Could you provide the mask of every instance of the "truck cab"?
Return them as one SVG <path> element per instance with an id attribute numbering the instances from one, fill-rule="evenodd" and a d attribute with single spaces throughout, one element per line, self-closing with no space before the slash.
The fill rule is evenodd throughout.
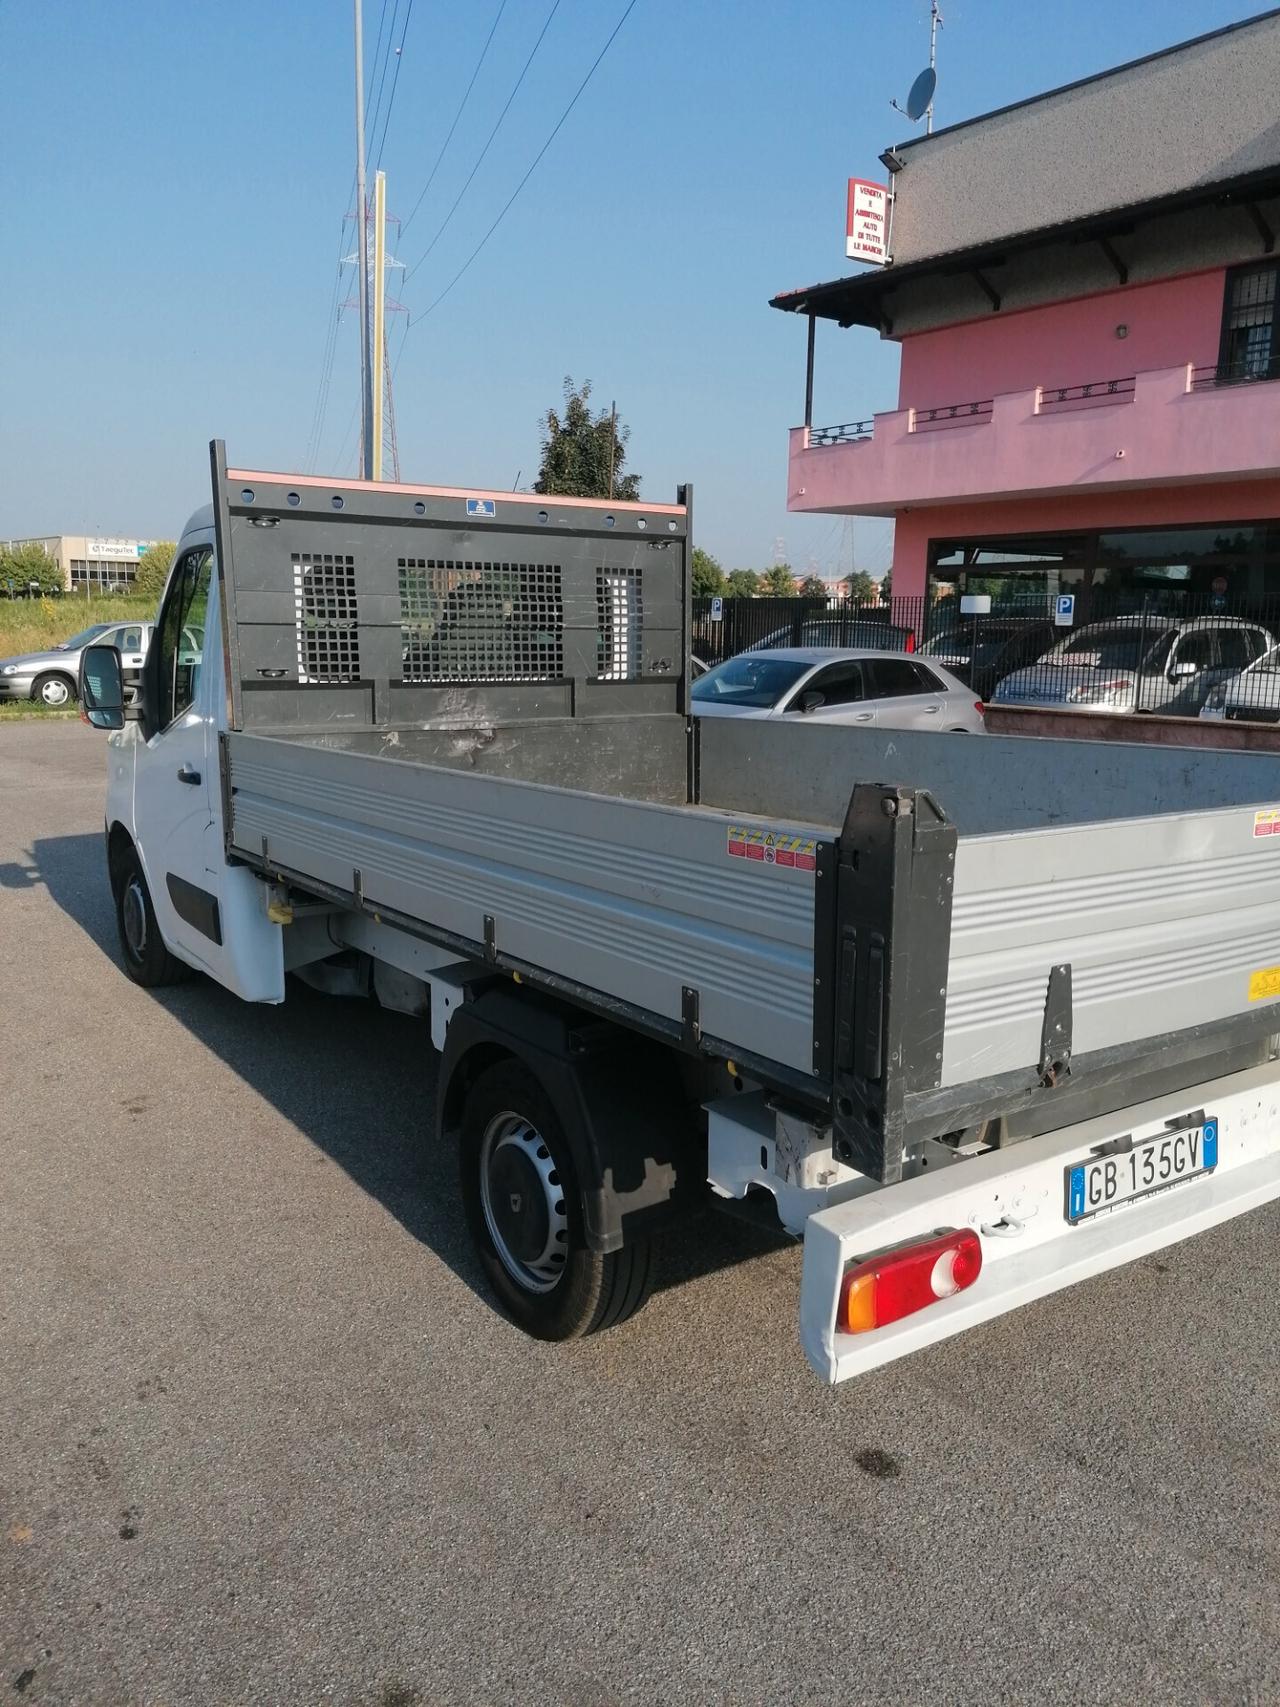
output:
<path id="1" fill-rule="evenodd" d="M 246 869 L 226 863 L 222 825 L 219 744 L 228 722 L 213 510 L 209 505 L 192 515 L 180 539 L 158 611 L 153 638 L 139 672 L 137 702 L 126 711 L 124 727 L 110 733 L 106 814 L 109 868 L 127 969 L 135 975 L 162 968 L 176 978 L 184 966 L 202 970 L 246 1000 L 277 1002 L 285 997 L 281 930 L 264 917 L 260 884 Z"/>

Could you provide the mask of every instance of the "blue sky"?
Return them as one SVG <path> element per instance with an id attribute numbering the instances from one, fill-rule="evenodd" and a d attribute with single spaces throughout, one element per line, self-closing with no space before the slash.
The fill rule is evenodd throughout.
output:
<path id="1" fill-rule="evenodd" d="M 927 58 L 928 1 L 638 0 L 610 52 L 488 247 L 444 302 L 409 328 L 395 386 L 403 478 L 503 488 L 536 475 L 539 419 L 568 372 L 620 406 L 646 497 L 665 500 L 680 479 L 694 482 L 697 538 L 729 566 L 769 564 L 780 538 L 792 563 L 827 573 L 888 563 L 888 527 L 786 515 L 786 431 L 803 413 L 804 325 L 766 306 L 778 288 L 842 275 L 844 179 L 879 174 L 878 151 L 912 131 L 889 107 Z M 353 152 L 349 0 L 58 0 L 42 6 L 0 0 L 0 203 L 6 215 L 0 360 L 0 536 L 47 532 L 173 534 L 207 494 L 207 439 L 224 436 L 234 462 L 299 470 L 311 435 Z M 937 123 L 952 122 L 1261 11 L 1220 0 L 1064 0 L 1054 7 L 1011 0 L 944 0 Z M 626 0 L 561 0 L 535 60 L 466 198 L 401 298 L 420 315 L 462 265 L 526 170 L 622 12 Z M 413 0 L 383 157 L 391 211 L 406 217 L 422 189 L 494 17 L 499 0 Z M 547 16 L 553 0 L 510 0 L 433 186 L 396 248 L 416 263 L 456 198 Z M 848 420 L 894 404 L 897 351 L 868 332 L 820 326 L 815 419 Z M 355 315 L 341 321 L 317 468 L 354 473 Z M 366 0 L 367 60 L 373 57 L 383 0 Z M 388 0 L 386 15 L 399 39 L 409 0 Z"/>

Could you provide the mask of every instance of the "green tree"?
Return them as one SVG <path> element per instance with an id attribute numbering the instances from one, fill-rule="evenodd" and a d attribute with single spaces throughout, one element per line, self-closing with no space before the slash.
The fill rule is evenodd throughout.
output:
<path id="1" fill-rule="evenodd" d="M 148 548 L 139 560 L 132 590 L 141 596 L 146 596 L 158 605 L 176 550 L 176 543 L 171 541 L 157 541 Z"/>
<path id="2" fill-rule="evenodd" d="M 571 377 L 565 376 L 563 409 L 549 408 L 542 422 L 540 472 L 533 488 L 539 494 L 607 499 L 610 495 L 610 467 L 612 454 L 613 497 L 626 502 L 640 499 L 640 476 L 622 473 L 630 430 L 618 422 L 615 444 L 609 409 L 594 415 L 590 406 L 591 382 L 585 382 L 576 390 Z"/>
<path id="3" fill-rule="evenodd" d="M 880 598 L 882 603 L 888 603 L 892 596 L 892 567 L 890 566 L 884 573 L 880 583 Z"/>
<path id="4" fill-rule="evenodd" d="M 0 549 L 0 591 L 13 595 L 24 594 L 37 589 L 42 595 L 58 595 L 64 590 L 63 572 L 56 559 L 37 543 L 31 542 Z"/>
<path id="5" fill-rule="evenodd" d="M 722 566 L 716 559 L 700 547 L 695 547 L 692 553 L 692 594 L 696 597 L 707 597 L 722 596 L 726 593 L 728 585 Z"/>
<path id="6" fill-rule="evenodd" d="M 727 595 L 733 597 L 754 597 L 759 591 L 759 577 L 756 572 L 748 569 L 735 569 L 727 576 Z"/>
<path id="7" fill-rule="evenodd" d="M 800 587 L 800 595 L 809 598 L 826 598 L 830 592 L 826 583 L 819 576 L 811 574 L 805 578 Z"/>
<path id="8" fill-rule="evenodd" d="M 760 580 L 760 591 L 770 596 L 796 596 L 796 586 L 792 568 L 787 564 L 779 564 L 762 573 Z"/>
<path id="9" fill-rule="evenodd" d="M 876 592 L 875 584 L 870 575 L 863 571 L 855 571 L 844 577 L 843 583 L 848 599 L 855 603 L 869 603 L 874 601 Z"/>

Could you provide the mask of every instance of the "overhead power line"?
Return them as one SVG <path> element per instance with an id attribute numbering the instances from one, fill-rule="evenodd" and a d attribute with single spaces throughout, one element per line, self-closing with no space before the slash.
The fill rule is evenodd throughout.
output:
<path id="1" fill-rule="evenodd" d="M 499 6 L 468 84 L 464 92 L 447 134 L 434 162 L 426 182 L 409 215 L 401 224 L 401 238 L 421 205 L 435 178 L 481 70 L 500 21 L 506 8 L 507 0 L 500 0 Z"/>
<path id="2" fill-rule="evenodd" d="M 346 220 L 345 216 L 340 225 L 338 252 L 334 270 L 334 281 L 325 326 L 325 337 L 315 404 L 303 462 L 304 471 L 313 471 L 322 436 L 341 311 L 339 305 Z"/>
<path id="3" fill-rule="evenodd" d="M 383 150 L 385 146 L 399 78 L 403 55 L 403 49 L 413 9 L 414 0 L 408 0 L 400 38 L 400 45 L 395 51 L 395 65 L 387 107 L 383 120 L 382 135 L 377 147 L 375 159 L 375 171 L 380 169 Z"/>
<path id="4" fill-rule="evenodd" d="M 429 256 L 453 218 L 486 156 L 524 80 L 560 5 L 561 0 L 554 0 L 540 32 L 523 66 L 514 86 L 461 190 L 422 256 L 405 274 L 406 283 Z"/>
<path id="5" fill-rule="evenodd" d="M 373 55 L 369 63 L 369 71 L 365 95 L 366 114 L 372 109 L 374 85 L 378 75 L 378 61 L 381 50 L 388 6 L 388 0 L 382 0 L 377 38 Z"/>
<path id="6" fill-rule="evenodd" d="M 637 0 L 629 0 L 616 25 L 519 183 L 484 235 L 449 283 L 421 313 L 412 317 L 409 324 L 415 325 L 434 311 L 448 296 L 483 250 L 530 179 L 566 121 L 637 3 Z"/>
<path id="7" fill-rule="evenodd" d="M 370 153 L 372 150 L 372 139 L 376 136 L 381 109 L 383 92 L 386 82 L 388 65 L 392 55 L 392 48 L 400 0 L 394 0 L 390 26 L 386 39 L 386 46 L 379 71 L 376 62 L 379 49 L 375 47 L 375 63 L 371 79 L 377 78 L 377 89 L 373 109 L 366 123 L 366 137 Z M 381 26 L 379 36 L 379 48 L 381 45 Z"/>

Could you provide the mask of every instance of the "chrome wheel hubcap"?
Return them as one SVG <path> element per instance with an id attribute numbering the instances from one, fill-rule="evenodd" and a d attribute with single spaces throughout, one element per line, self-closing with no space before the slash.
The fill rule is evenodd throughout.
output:
<path id="1" fill-rule="evenodd" d="M 122 899 L 122 921 L 127 948 L 134 960 L 141 961 L 146 953 L 147 936 L 145 896 L 140 881 L 136 875 L 129 878 Z"/>
<path id="2" fill-rule="evenodd" d="M 523 1289 L 535 1293 L 550 1293 L 563 1274 L 568 1254 L 568 1223 L 564 1190 L 553 1156 L 539 1132 L 524 1116 L 506 1110 L 491 1119 L 482 1139 L 480 1162 L 480 1197 L 486 1228 L 504 1268 Z"/>
<path id="3" fill-rule="evenodd" d="M 70 696 L 69 691 L 65 683 L 59 680 L 52 680 L 43 684 L 41 691 L 41 698 L 44 704 L 51 707 L 58 707 L 66 704 Z"/>

